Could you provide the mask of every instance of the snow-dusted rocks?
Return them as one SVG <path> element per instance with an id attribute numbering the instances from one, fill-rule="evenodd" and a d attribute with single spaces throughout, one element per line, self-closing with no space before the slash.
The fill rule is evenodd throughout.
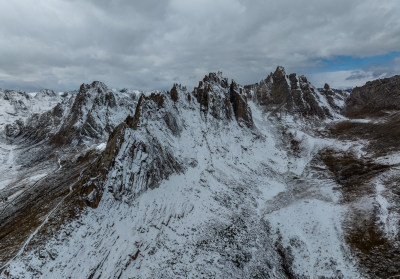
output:
<path id="1" fill-rule="evenodd" d="M 44 140 L 55 146 L 65 146 L 90 145 L 95 142 L 106 141 L 110 132 L 129 115 L 134 113 L 137 101 L 137 95 L 129 92 L 112 90 L 108 89 L 102 82 L 94 82 L 91 84 L 82 84 L 78 92 L 71 92 L 66 94 L 61 97 L 52 90 L 42 90 L 33 97 L 36 104 L 43 103 L 45 108 L 47 103 L 54 104 L 48 110 L 41 113 L 37 113 L 33 110 L 24 121 L 20 120 L 11 123 L 6 126 L 6 135 L 11 138 L 18 137 L 18 141 L 27 143 L 32 142 L 40 142 Z M 50 102 L 54 99 L 60 102 L 55 104 Z"/>
<path id="2" fill-rule="evenodd" d="M 184 168 L 174 156 L 166 138 L 170 137 L 179 136 L 182 124 L 177 122 L 178 113 L 173 100 L 168 94 L 160 93 L 154 93 L 149 96 L 141 95 L 134 116 L 130 116 L 114 130 L 109 139 L 103 155 L 85 177 L 88 181 L 82 183 L 86 193 L 90 192 L 85 198 L 86 204 L 96 208 L 105 189 L 112 193 L 116 199 L 130 202 L 138 195 L 149 189 L 157 187 L 163 179 L 167 179 L 171 174 L 181 172 Z M 151 129 L 151 125 L 157 125 L 157 129 Z M 93 179 L 92 175 L 98 173 Z M 108 183 L 104 182 L 107 178 Z"/>
<path id="3" fill-rule="evenodd" d="M 129 115 L 134 113 L 135 105 L 135 96 L 126 96 L 122 93 L 119 94 L 107 88 L 105 84 L 96 81 L 91 84 L 82 84 L 79 91 L 73 101 L 71 108 L 66 108 L 66 112 L 62 123 L 51 140 L 54 144 L 60 145 L 71 144 L 81 144 L 93 140 L 106 140 L 110 132 Z"/>
<path id="4" fill-rule="evenodd" d="M 234 81 L 228 86 L 228 79 L 222 77 L 221 74 L 210 73 L 192 93 L 179 85 L 174 85 L 170 92 L 164 93 L 153 93 L 149 96 L 141 95 L 134 116 L 128 118 L 113 131 L 102 157 L 96 165 L 94 170 L 90 170 L 89 181 L 85 183 L 85 187 L 93 190 L 86 198 L 86 203 L 95 207 L 105 189 L 112 192 L 116 199 L 128 201 L 133 199 L 147 189 L 153 189 L 172 174 L 183 172 L 191 164 L 197 164 L 195 158 L 177 158 L 175 149 L 177 148 L 175 143 L 185 129 L 194 129 L 192 122 L 194 118 L 187 118 L 181 117 L 193 111 L 199 113 L 195 117 L 208 124 L 212 127 L 220 125 L 219 121 L 235 122 L 248 128 L 253 126 L 251 111 L 247 104 L 246 98 Z M 95 179 L 90 178 L 93 173 L 103 173 Z M 109 182 L 103 183 L 99 182 L 105 179 L 105 173 Z"/>
<path id="5" fill-rule="evenodd" d="M 29 123 L 52 123 L 50 130 L 37 129 L 46 139 L 35 143 L 39 151 L 49 144 L 56 151 L 38 161 L 57 167 L 37 174 L 34 186 L 16 186 L 32 195 L 9 196 L 13 202 L 0 204 L 7 217 L 0 216 L 0 223 L 9 227 L 0 226 L 0 276 L 14 278 L 315 278 L 374 278 L 395 275 L 399 268 L 396 252 L 398 245 L 399 200 L 396 190 L 399 175 L 397 135 L 387 128 L 398 125 L 397 113 L 382 119 L 347 119 L 340 114 L 348 94 L 328 87 L 318 90 L 310 84 L 304 76 L 287 75 L 281 66 L 276 71 L 258 84 L 243 87 L 217 73 L 210 73 L 191 91 L 176 83 L 170 91 L 142 94 L 138 101 L 136 92 L 110 90 L 100 82 L 85 85 L 50 111 L 25 122 L 22 131 L 34 125 Z M 0 150 L 9 163 L 23 156 L 12 149 Z M 391 140 L 389 149 L 381 150 L 378 140 L 381 131 Z M 10 127 L 9 135 L 15 134 L 15 143 L 26 134 L 18 132 L 18 127 Z M 24 225 L 18 234 L 11 233 L 14 221 Z M 23 209 L 23 198 L 30 201 L 30 206 Z"/>
<path id="6" fill-rule="evenodd" d="M 334 91 L 328 94 L 321 94 L 315 87 L 310 84 L 305 76 L 299 77 L 295 74 L 286 75 L 284 67 L 279 66 L 274 73 L 272 73 L 264 80 L 259 83 L 245 87 L 249 93 L 258 104 L 276 112 L 288 112 L 297 116 L 298 117 L 316 117 L 320 119 L 331 118 L 336 114 L 338 108 L 332 99 L 336 99 Z"/>
<path id="7" fill-rule="evenodd" d="M 75 91 L 59 94 L 49 90 L 43 90 L 37 93 L 27 93 L 7 90 L 3 91 L 5 100 L 0 105 L 4 114 L 4 133 L 0 139 L 1 160 L 0 175 L 1 179 L 0 204 L 0 252 L 2 265 L 24 249 L 25 245 L 30 242 L 30 238 L 39 230 L 38 224 L 44 225 L 56 210 L 60 210 L 67 195 L 72 194 L 71 185 L 75 184 L 81 172 L 91 161 L 92 157 L 100 151 L 95 147 L 106 142 L 109 133 L 129 115 L 134 113 L 137 100 L 136 94 L 111 90 L 101 83 L 95 82 L 90 85 L 83 85 L 80 91 Z"/>
<path id="8" fill-rule="evenodd" d="M 17 120 L 13 123 L 7 124 L 4 129 L 5 129 L 5 135 L 8 137 L 14 138 L 20 135 L 23 128 L 24 124 L 21 120 Z"/>
<path id="9" fill-rule="evenodd" d="M 40 114 L 51 108 L 61 101 L 61 97 L 53 91 L 44 90 L 37 93 L 28 93 L 20 91 L 8 90 L 0 90 L 0 135 L 3 137 L 11 136 L 10 137 L 18 136 L 21 131 L 23 122 L 34 114 Z"/>

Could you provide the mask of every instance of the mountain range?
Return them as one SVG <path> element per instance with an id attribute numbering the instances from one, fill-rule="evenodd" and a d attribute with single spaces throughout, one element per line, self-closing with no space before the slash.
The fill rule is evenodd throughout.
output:
<path id="1" fill-rule="evenodd" d="M 257 84 L 241 85 L 223 76 L 221 72 L 208 74 L 191 90 L 180 84 L 174 84 L 168 92 L 146 92 L 110 89 L 102 82 L 81 85 L 79 90 L 60 93 L 48 90 L 32 93 L 0 89 L 0 278 L 393 278 L 400 273 L 400 187 L 400 76 L 371 81 L 352 90 L 336 90 L 327 85 L 318 89 L 303 76 L 288 73 L 280 66 Z"/>

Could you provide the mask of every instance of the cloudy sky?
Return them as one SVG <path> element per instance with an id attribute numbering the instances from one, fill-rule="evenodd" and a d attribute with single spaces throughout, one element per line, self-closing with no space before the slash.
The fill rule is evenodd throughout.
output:
<path id="1" fill-rule="evenodd" d="M 278 0 L 75 0 L 15 0 L 0 2 L 0 87 L 29 90 L 50 88 L 62 91 L 78 88 L 81 83 L 99 79 L 114 88 L 132 88 L 145 90 L 170 88 L 175 81 L 191 88 L 208 72 L 221 70 L 226 76 L 242 84 L 254 83 L 264 78 L 279 65 L 283 65 L 287 71 L 307 75 L 316 86 L 321 86 L 325 81 L 338 88 L 363 84 L 367 80 L 400 73 L 400 2 L 396 0 Z"/>

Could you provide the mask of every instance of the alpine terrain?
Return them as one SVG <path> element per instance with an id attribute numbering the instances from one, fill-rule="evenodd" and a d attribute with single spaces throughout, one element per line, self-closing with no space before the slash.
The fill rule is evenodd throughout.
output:
<path id="1" fill-rule="evenodd" d="M 394 278 L 400 274 L 400 76 L 371 81 L 350 91 L 331 89 L 328 84 L 318 90 L 305 77 L 286 73 L 283 67 L 278 68 L 258 83 L 242 86 L 218 73 L 210 73 L 192 89 L 175 83 L 168 92 L 146 92 L 110 89 L 100 81 L 81 85 L 79 90 L 61 93 L 48 90 L 32 93 L 0 89 L 0 278 L 300 278 Z"/>

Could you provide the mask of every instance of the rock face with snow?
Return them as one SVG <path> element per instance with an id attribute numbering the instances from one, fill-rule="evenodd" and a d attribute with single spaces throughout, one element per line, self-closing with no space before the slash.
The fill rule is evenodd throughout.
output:
<path id="1" fill-rule="evenodd" d="M 13 146 L 3 145 L 5 166 L 14 162 L 25 162 L 16 170 L 10 169 L 10 180 L 0 185 L 0 278 L 281 278 L 383 278 L 398 274 L 400 269 L 398 254 L 399 220 L 397 181 L 400 176 L 398 155 L 400 149 L 395 139 L 397 134 L 388 128 L 398 121 L 398 113 L 394 112 L 379 119 L 349 119 L 339 113 L 349 109 L 347 100 L 357 99 L 358 90 L 350 94 L 332 89 L 328 85 L 319 90 L 312 86 L 304 76 L 287 75 L 281 66 L 260 83 L 243 87 L 217 73 L 209 73 L 192 91 L 176 83 L 170 91 L 142 94 L 138 100 L 129 90 L 115 91 L 98 82 L 85 85 L 48 111 L 7 127 L 7 139 Z M 380 147 L 378 134 L 384 131 L 393 138 L 388 149 Z M 37 98 L 54 98 L 49 90 Z M 33 150 L 25 154 L 22 146 Z M 0 167 L 0 172 L 7 174 L 7 169 Z M 26 162 L 37 162 L 34 168 Z"/>
<path id="2" fill-rule="evenodd" d="M 336 99 L 339 99 L 339 103 L 342 98 L 327 88 L 322 93 L 318 92 L 316 88 L 310 84 L 305 76 L 298 76 L 295 74 L 286 75 L 284 67 L 277 67 L 276 71 L 272 73 L 264 80 L 254 85 L 246 86 L 246 89 L 251 92 L 255 101 L 259 104 L 266 107 L 270 110 L 277 111 L 283 111 L 306 117 L 316 117 L 320 119 L 332 118 L 334 113 L 338 111 L 338 104 L 335 103 Z"/>
<path id="3" fill-rule="evenodd" d="M 23 122 L 34 114 L 40 114 L 51 108 L 61 101 L 62 97 L 51 90 L 43 90 L 37 93 L 31 93 L 29 94 L 25 92 L 12 90 L 4 90 L 0 89 L 0 116 L 1 120 L 0 125 L 0 132 L 3 137 L 6 132 L 6 136 L 14 137 L 20 134 Z"/>
<path id="4" fill-rule="evenodd" d="M 368 82 L 363 86 L 354 88 L 350 98 L 347 99 L 344 109 L 344 114 L 350 117 L 367 117 L 381 114 L 385 110 L 400 110 L 400 76 L 395 76 L 390 78 L 386 78 Z"/>
<path id="5" fill-rule="evenodd" d="M 7 129 L 8 137 L 15 137 L 19 136 L 19 140 L 39 142 L 47 139 L 51 144 L 56 146 L 71 145 L 80 145 L 97 141 L 104 141 L 116 126 L 128 116 L 134 112 L 136 101 L 136 95 L 119 92 L 108 89 L 103 83 L 95 81 L 91 84 L 82 84 L 79 91 L 75 94 L 70 94 L 70 98 L 66 97 L 51 109 L 41 114 L 34 114 L 26 120 L 26 123 L 20 122 L 16 122 L 9 125 Z M 42 90 L 34 97 L 44 102 L 43 98 L 54 96 L 54 91 L 48 90 Z"/>
<path id="6" fill-rule="evenodd" d="M 228 78 L 223 78 L 222 73 L 211 73 L 204 78 L 194 90 L 194 94 L 201 107 L 201 110 L 206 118 L 208 114 L 217 119 L 232 119 L 233 114 L 239 123 L 242 123 L 250 128 L 253 124 L 251 116 L 251 112 L 247 104 L 247 97 L 243 93 L 243 88 L 240 88 L 233 80 L 229 86 Z"/>
<path id="7" fill-rule="evenodd" d="M 106 139 L 113 129 L 116 126 L 128 115 L 133 113 L 135 107 L 133 104 L 135 95 L 127 97 L 112 91 L 107 88 L 105 84 L 96 81 L 91 84 L 82 84 L 75 98 L 71 108 L 67 108 L 67 111 L 61 125 L 51 139 L 51 142 L 57 145 L 63 145 L 72 143 L 81 144 L 87 139 L 93 139 L 102 140 Z"/>
<path id="8" fill-rule="evenodd" d="M 226 123 L 236 121 L 238 125 L 253 128 L 253 123 L 250 109 L 244 96 L 238 86 L 234 81 L 228 86 L 228 79 L 222 77 L 221 74 L 209 73 L 191 94 L 183 86 L 175 85 L 168 94 L 154 93 L 148 96 L 141 95 L 133 117 L 129 117 L 114 130 L 109 140 L 103 156 L 96 165 L 95 170 L 90 170 L 89 180 L 87 187 L 94 190 L 95 198 L 91 191 L 87 199 L 89 205 L 94 198 L 96 207 L 104 190 L 104 183 L 90 178 L 95 173 L 102 173 L 100 181 L 111 176 L 111 181 L 108 190 L 113 193 L 116 199 L 130 200 L 147 189 L 153 189 L 172 174 L 181 173 L 189 166 L 184 163 L 191 160 L 191 164 L 196 164 L 196 160 L 192 158 L 175 158 L 175 152 L 170 145 L 165 145 L 167 138 L 179 137 L 185 128 L 185 123 L 190 120 L 180 117 L 182 106 L 187 109 L 197 110 L 197 104 L 201 105 L 198 117 L 205 121 Z M 153 131 L 157 131 L 156 136 L 148 132 L 151 126 Z M 160 138 L 159 133 L 165 134 Z"/>
<path id="9" fill-rule="evenodd" d="M 108 89 L 104 84 L 97 82 L 87 85 L 82 85 L 80 91 L 65 92 L 61 95 L 50 90 L 43 90 L 37 93 L 28 93 L 13 91 L 6 91 L 4 96 L 7 100 L 1 103 L 3 110 L 6 114 L 4 132 L 0 138 L 0 151 L 2 163 L 0 170 L 0 224 L 0 253 L 2 261 L 12 258 L 41 221 L 48 214 L 63 201 L 71 190 L 70 186 L 75 183 L 81 172 L 91 161 L 93 156 L 101 151 L 97 146 L 105 141 L 110 133 L 118 124 L 135 111 L 137 100 L 137 95 L 130 92 L 122 92 Z M 26 105 L 23 110 L 12 105 L 19 100 Z M 12 118 L 7 117 L 13 111 Z"/>

